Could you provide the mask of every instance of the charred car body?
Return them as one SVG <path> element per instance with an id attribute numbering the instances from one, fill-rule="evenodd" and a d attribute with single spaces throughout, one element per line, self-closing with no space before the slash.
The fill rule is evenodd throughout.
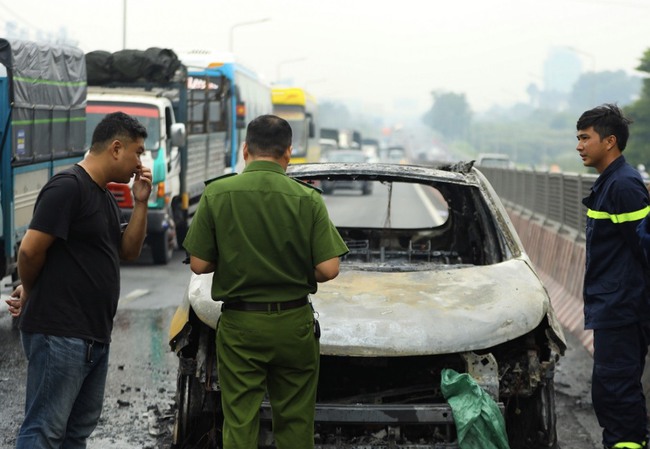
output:
<path id="1" fill-rule="evenodd" d="M 437 449 L 458 447 L 452 411 L 440 392 L 441 371 L 446 368 L 469 374 L 495 400 L 504 415 L 511 449 L 557 448 L 553 381 L 555 364 L 566 347 L 563 332 L 554 315 L 547 292 L 535 272 L 504 209 L 485 177 L 469 163 L 434 167 L 382 164 L 323 163 L 289 166 L 288 175 L 318 185 L 321 181 L 368 180 L 374 184 L 372 196 L 325 196 L 332 219 L 351 251 L 341 260 L 341 273 L 335 280 L 322 284 L 311 298 L 321 324 L 321 365 L 315 425 L 317 449 L 386 448 Z M 192 276 L 183 302 L 178 308 L 170 330 L 170 345 L 179 358 L 175 447 L 220 447 L 221 422 L 219 384 L 216 374 L 214 338 L 221 303 L 210 298 L 211 275 Z M 261 405 L 260 447 L 274 448 L 269 403 Z"/>

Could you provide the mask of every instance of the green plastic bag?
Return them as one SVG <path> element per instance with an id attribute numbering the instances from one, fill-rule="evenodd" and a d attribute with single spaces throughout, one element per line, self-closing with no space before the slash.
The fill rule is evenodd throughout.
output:
<path id="1" fill-rule="evenodd" d="M 461 449 L 509 449 L 504 419 L 496 403 L 475 381 L 468 373 L 461 374 L 451 369 L 443 369 L 441 375 L 441 389 L 443 395 L 451 407 L 457 431 L 458 444 Z"/>

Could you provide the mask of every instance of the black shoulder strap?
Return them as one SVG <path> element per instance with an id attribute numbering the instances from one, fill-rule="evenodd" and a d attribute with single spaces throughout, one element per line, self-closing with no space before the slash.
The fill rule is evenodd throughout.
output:
<path id="1" fill-rule="evenodd" d="M 322 193 L 322 189 L 313 184 L 312 183 L 303 181 L 299 179 L 294 178 L 290 178 L 302 185 L 308 187 L 317 191 L 317 192 Z"/>
<path id="2" fill-rule="evenodd" d="M 232 173 L 221 175 L 217 177 L 212 178 L 205 181 L 204 180 L 204 185 L 206 185 L 206 186 L 211 183 L 218 180 L 223 179 L 237 175 L 237 174 L 238 173 L 234 172 Z"/>

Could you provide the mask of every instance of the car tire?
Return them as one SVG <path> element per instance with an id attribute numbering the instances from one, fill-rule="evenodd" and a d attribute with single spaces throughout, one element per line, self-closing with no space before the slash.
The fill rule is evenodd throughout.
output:
<path id="1" fill-rule="evenodd" d="M 223 449 L 222 437 L 223 417 L 221 403 L 221 397 L 216 378 L 216 367 L 215 330 L 202 323 L 194 312 L 190 309 L 189 320 L 186 324 L 185 332 L 181 332 L 174 343 L 173 350 L 179 356 L 175 400 L 175 419 L 171 449 Z"/>
<path id="2" fill-rule="evenodd" d="M 223 447 L 221 438 L 217 431 L 217 426 L 220 430 L 221 425 L 216 426 L 217 423 L 222 423 L 221 415 L 218 411 L 220 407 L 220 397 L 218 393 L 207 391 L 193 373 L 185 373 L 183 368 L 179 366 L 179 374 L 177 382 L 177 397 L 176 402 L 177 406 L 174 429 L 172 449 L 188 449 L 192 448 L 209 449 L 219 449 Z M 179 364 L 183 364 L 183 360 L 179 360 Z"/>
<path id="3" fill-rule="evenodd" d="M 546 377 L 531 397 L 527 398 L 512 398 L 506 412 L 506 423 L 511 449 L 558 449 L 555 403 L 554 370 L 550 369 L 547 373 Z"/>
<path id="4" fill-rule="evenodd" d="M 367 182 L 368 183 L 364 183 L 362 190 L 362 194 L 365 195 L 370 195 L 372 192 L 372 187 L 371 183 Z"/>

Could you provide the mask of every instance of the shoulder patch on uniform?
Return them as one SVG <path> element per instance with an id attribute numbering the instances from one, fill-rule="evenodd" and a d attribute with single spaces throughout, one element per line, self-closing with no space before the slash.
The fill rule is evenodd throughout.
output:
<path id="1" fill-rule="evenodd" d="M 208 180 L 204 181 L 204 185 L 206 185 L 206 186 L 211 183 L 218 180 L 227 178 L 239 174 L 237 173 L 229 173 L 227 174 L 226 174 L 212 178 Z"/>
<path id="2" fill-rule="evenodd" d="M 315 185 L 311 183 L 294 178 L 290 178 L 297 182 L 305 186 L 313 189 L 319 192 L 320 193 L 322 193 L 322 189 Z"/>

